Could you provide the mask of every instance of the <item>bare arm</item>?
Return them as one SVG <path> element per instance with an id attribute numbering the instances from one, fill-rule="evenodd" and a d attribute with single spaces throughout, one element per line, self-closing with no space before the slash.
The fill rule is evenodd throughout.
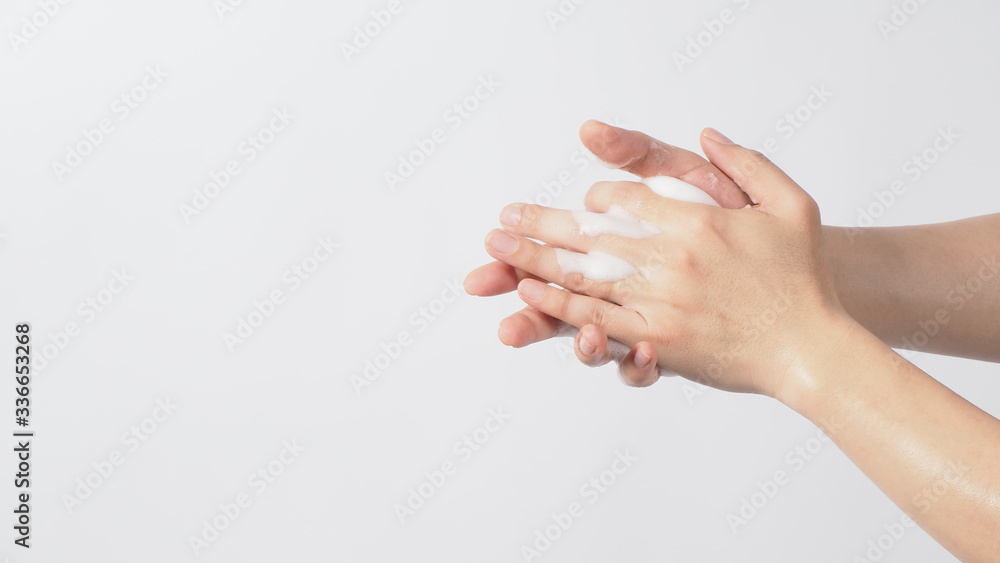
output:
<path id="1" fill-rule="evenodd" d="M 841 305 L 862 325 L 890 346 L 989 361 L 1000 362 L 1000 293 L 996 289 L 1000 284 L 1000 213 L 941 224 L 906 227 L 856 229 L 824 227 L 824 241 Z"/>
<path id="2" fill-rule="evenodd" d="M 997 240 L 984 218 L 938 226 L 880 230 L 884 238 L 872 237 L 853 279 L 838 279 L 830 262 L 827 232 L 821 228 L 819 209 L 809 195 L 763 156 L 734 144 L 713 130 L 705 130 L 701 144 L 712 161 L 759 203 L 751 208 L 723 209 L 659 197 L 641 183 L 597 183 L 587 195 L 587 206 L 599 212 L 618 205 L 633 216 L 656 226 L 660 232 L 642 240 L 605 235 L 590 236 L 568 227 L 573 221 L 566 211 L 524 204 L 511 205 L 519 211 L 487 238 L 487 252 L 496 259 L 535 276 L 517 284 L 518 294 L 533 310 L 577 327 L 598 326 L 609 336 L 632 347 L 624 380 L 634 386 L 650 386 L 659 378 L 659 366 L 717 389 L 770 395 L 795 410 L 824 430 L 851 460 L 913 520 L 959 558 L 968 562 L 996 561 L 1000 541 L 1000 423 L 901 357 L 851 315 L 861 315 L 887 338 L 902 331 L 922 313 L 940 307 L 952 285 L 979 275 L 981 251 L 989 252 Z M 601 250 L 628 262 L 659 253 L 669 266 L 631 274 L 619 279 L 588 279 L 578 272 L 564 272 L 552 245 L 581 253 Z M 961 349 L 990 358 L 991 334 L 977 335 L 977 331 L 995 330 L 996 318 L 971 303 L 956 311 L 949 331 L 938 331 L 938 349 Z M 978 292 L 995 311 L 1000 279 L 983 280 Z M 892 264 L 876 264 L 889 248 L 903 263 L 897 276 Z M 959 251 L 947 252 L 957 237 L 966 242 Z M 904 309 L 898 317 L 884 318 L 894 308 Z M 960 322 L 974 323 L 970 330 L 956 327 Z"/>
<path id="3" fill-rule="evenodd" d="M 887 496 L 922 528 L 963 562 L 995 561 L 1000 548 L 1000 422 L 956 394 L 907 361 L 848 318 L 831 321 L 828 335 L 840 333 L 845 336 L 827 339 L 822 355 L 800 354 L 807 359 L 779 399 L 820 427 L 840 448 Z"/>
<path id="4" fill-rule="evenodd" d="M 912 227 L 854 229 L 823 226 L 824 245 L 841 304 L 857 321 L 892 347 L 1000 362 L 1000 292 L 984 289 L 1000 280 L 1000 214 L 947 223 Z M 581 140 L 598 158 L 640 176 L 667 175 L 678 177 L 708 192 L 725 208 L 739 208 L 751 201 L 737 185 L 713 164 L 696 154 L 654 139 L 644 134 L 590 121 L 581 130 Z M 499 336 L 504 343 L 518 348 L 559 335 L 566 324 L 529 307 L 503 320 Z M 514 291 L 519 281 L 531 275 L 497 260 L 472 272 L 466 280 L 467 291 L 475 295 L 488 296 Z M 599 327 L 587 326 L 582 332 L 592 344 L 581 350 L 579 337 L 574 346 L 579 359 L 589 365 L 602 365 L 611 360 L 606 336 Z M 980 274 L 993 277 L 979 285 Z M 627 373 L 633 366 L 622 366 Z"/>

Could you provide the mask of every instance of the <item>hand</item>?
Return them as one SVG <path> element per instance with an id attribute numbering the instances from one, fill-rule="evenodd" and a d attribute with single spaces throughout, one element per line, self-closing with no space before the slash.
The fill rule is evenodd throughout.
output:
<path id="1" fill-rule="evenodd" d="M 629 131 L 596 121 L 589 121 L 580 128 L 580 139 L 593 154 L 606 163 L 641 177 L 666 175 L 676 177 L 704 190 L 723 207 L 741 208 L 750 203 L 749 199 L 729 177 L 722 173 L 711 163 L 695 153 L 669 145 L 636 131 Z M 538 311 L 529 305 L 501 322 L 497 335 L 504 344 L 515 347 L 521 347 L 557 336 L 571 335 L 576 329 L 561 321 Z M 620 363 L 623 376 L 628 382 L 641 377 L 640 370 L 632 360 L 640 350 L 624 351 L 609 348 L 607 336 L 599 326 L 584 326 L 574 339 L 574 350 L 579 360 L 586 365 L 595 366 L 603 365 L 614 359 Z M 501 262 L 497 261 L 473 270 L 464 281 L 467 293 L 480 296 L 492 296 L 514 291 L 521 280 L 534 276 Z M 644 354 L 639 354 L 640 361 L 648 357 Z"/>
<path id="2" fill-rule="evenodd" d="M 632 346 L 643 343 L 635 354 L 650 355 L 651 361 L 633 384 L 643 385 L 655 382 L 657 365 L 689 378 L 724 390 L 779 395 L 785 378 L 807 350 L 825 321 L 843 315 L 823 252 L 819 209 L 813 199 L 761 154 L 739 147 L 710 129 L 702 135 L 702 147 L 711 162 L 757 203 L 753 206 L 733 211 L 659 197 L 643 185 L 631 182 L 597 183 L 587 195 L 587 208 L 601 213 L 616 205 L 659 228 L 662 233 L 640 240 L 604 235 L 589 237 L 580 234 L 570 212 L 523 204 L 506 209 L 504 230 L 490 233 L 487 249 L 494 258 L 538 278 L 558 283 L 565 291 L 527 276 L 518 285 L 519 295 L 534 309 L 577 327 L 597 324 L 613 338 Z M 561 271 L 552 247 L 584 252 L 600 250 L 640 266 L 641 272 L 615 282 L 598 282 Z"/>

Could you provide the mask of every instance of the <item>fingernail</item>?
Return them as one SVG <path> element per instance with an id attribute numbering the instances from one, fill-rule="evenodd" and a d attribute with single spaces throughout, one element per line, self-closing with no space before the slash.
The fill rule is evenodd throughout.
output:
<path id="1" fill-rule="evenodd" d="M 649 365 L 652 358 L 647 354 L 640 350 L 635 354 L 634 359 L 635 366 L 642 369 Z"/>
<path id="2" fill-rule="evenodd" d="M 716 130 L 712 128 L 706 128 L 703 132 L 704 136 L 718 143 L 726 145 L 731 145 L 736 144 L 724 135 Z"/>
<path id="3" fill-rule="evenodd" d="M 489 246 L 499 253 L 504 254 L 510 254 L 517 248 L 517 242 L 513 237 L 502 231 L 493 231 L 490 235 L 487 242 Z"/>
<path id="4" fill-rule="evenodd" d="M 533 280 L 525 280 L 520 287 L 520 291 L 521 295 L 528 299 L 535 301 L 541 299 L 544 294 L 545 289 L 543 283 Z"/>
<path id="5" fill-rule="evenodd" d="M 593 355 L 596 350 L 596 346 L 587 338 L 588 332 L 585 331 L 581 336 L 580 341 L 580 349 L 583 354 L 587 356 Z"/>
<path id="6" fill-rule="evenodd" d="M 511 226 L 515 226 L 519 223 L 521 216 L 520 206 L 511 204 L 507 206 L 502 210 L 501 217 L 501 221 L 504 225 Z"/>

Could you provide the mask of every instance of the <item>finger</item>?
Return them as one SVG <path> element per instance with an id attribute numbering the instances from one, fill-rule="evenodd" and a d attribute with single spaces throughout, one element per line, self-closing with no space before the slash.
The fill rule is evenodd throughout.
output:
<path id="1" fill-rule="evenodd" d="M 741 209 L 751 202 L 745 193 L 725 174 L 714 165 L 697 154 L 659 141 L 640 132 L 621 129 L 592 119 L 581 126 L 580 137 L 585 146 L 601 160 L 613 166 L 645 178 L 655 176 L 670 176 L 681 179 L 703 190 L 724 208 Z"/>
<path id="2" fill-rule="evenodd" d="M 504 231 L 543 242 L 549 245 L 578 252 L 589 252 L 593 250 L 600 250 L 618 254 L 617 250 L 633 247 L 632 240 L 648 238 L 660 233 L 659 227 L 616 209 L 609 213 L 596 213 L 588 211 L 569 211 L 528 204 L 512 204 L 505 207 L 501 215 Z"/>
<path id="3" fill-rule="evenodd" d="M 678 199 L 661 197 L 645 184 L 634 182 L 621 181 L 617 182 L 596 182 L 585 195 L 585 204 L 587 208 L 599 212 L 605 212 L 616 205 L 640 219 L 652 222 L 661 227 L 704 213 L 708 206 Z"/>
<path id="4" fill-rule="evenodd" d="M 706 128 L 701 135 L 701 144 L 710 161 L 735 181 L 764 211 L 781 214 L 801 210 L 803 204 L 814 201 L 797 184 L 760 152 L 745 148 L 736 144 L 714 129 Z"/>
<path id="5" fill-rule="evenodd" d="M 538 240 L 562 248 L 585 252 L 593 249 L 593 239 L 584 235 L 574 217 L 575 212 L 530 204 L 512 204 L 505 207 L 501 213 L 501 222 L 505 231 L 510 233 Z"/>
<path id="6" fill-rule="evenodd" d="M 588 255 L 537 243 L 529 239 L 500 230 L 494 230 L 487 235 L 486 248 L 488 253 L 496 259 L 527 272 L 543 280 L 557 284 L 572 291 L 601 299 L 616 301 L 615 284 L 638 273 L 637 269 L 624 259 L 605 253 Z"/>
<path id="7" fill-rule="evenodd" d="M 657 355 L 655 347 L 649 342 L 644 341 L 636 344 L 619 366 L 619 374 L 625 383 L 634 387 L 647 387 L 658 381 L 661 371 L 657 364 Z"/>
<path id="8" fill-rule="evenodd" d="M 498 336 L 502 343 L 515 348 L 519 348 L 557 336 L 561 335 L 564 331 L 566 324 L 529 306 L 502 320 L 498 330 Z"/>
<path id="9" fill-rule="evenodd" d="M 513 267 L 503 262 L 495 261 L 479 267 L 469 273 L 463 282 L 463 286 L 467 293 L 471 295 L 484 297 L 500 295 L 516 290 L 517 285 L 520 280 L 532 276 L 528 273 Z"/>
<path id="10" fill-rule="evenodd" d="M 519 296 L 529 305 L 542 312 L 577 327 L 593 324 L 601 327 L 609 337 L 629 345 L 642 339 L 647 332 L 645 321 L 636 311 L 622 307 L 601 299 L 575 293 L 550 286 L 539 281 L 525 279 L 518 286 Z"/>
<path id="11" fill-rule="evenodd" d="M 610 362 L 614 357 L 608 346 L 608 339 L 602 328 L 596 325 L 585 325 L 578 333 L 574 341 L 574 350 L 579 361 L 584 364 L 593 367 L 597 367 L 602 366 Z"/>

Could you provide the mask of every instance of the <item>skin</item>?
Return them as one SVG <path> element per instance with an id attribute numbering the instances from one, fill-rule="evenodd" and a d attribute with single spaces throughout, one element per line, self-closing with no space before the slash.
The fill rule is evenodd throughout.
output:
<path id="1" fill-rule="evenodd" d="M 599 363 L 601 340 L 610 337 L 634 347 L 623 363 L 623 377 L 634 386 L 655 383 L 657 365 L 695 381 L 728 391 L 756 393 L 776 398 L 820 427 L 862 471 L 920 526 L 962 561 L 989 561 L 1000 548 L 1000 423 L 898 355 L 886 344 L 907 338 L 943 308 L 949 314 L 923 349 L 997 360 L 999 276 L 983 266 L 999 251 L 996 216 L 934 226 L 857 232 L 823 229 L 816 201 L 762 155 L 736 145 L 710 128 L 702 133 L 702 146 L 710 166 L 636 133 L 588 122 L 580 135 L 598 156 L 642 176 L 688 170 L 676 175 L 708 191 L 724 208 L 660 198 L 642 184 L 630 182 L 598 183 L 587 193 L 586 207 L 599 213 L 614 204 L 659 227 L 662 233 L 641 241 L 608 235 L 582 237 L 567 211 L 522 204 L 507 207 L 502 215 L 503 228 L 489 234 L 486 249 L 498 262 L 471 273 L 466 285 L 472 293 L 487 295 L 506 292 L 513 282 L 528 308 L 501 324 L 500 339 L 515 345 L 545 339 L 564 323 L 582 328 L 576 347 L 581 360 Z M 600 250 L 648 267 L 624 280 L 603 284 L 560 271 L 551 246 L 580 251 Z M 948 300 L 952 291 L 968 293 L 961 308 Z M 593 355 L 581 342 L 595 338 Z"/>
<path id="2" fill-rule="evenodd" d="M 989 361 L 1000 362 L 1000 292 L 980 291 L 973 294 L 964 286 L 986 266 L 981 259 L 1000 254 L 996 242 L 1000 237 L 1000 213 L 943 224 L 908 227 L 854 229 L 822 226 L 823 244 L 842 306 L 851 316 L 890 346 Z M 664 175 L 677 177 L 704 190 L 725 208 L 741 208 L 751 202 L 748 196 L 727 176 L 702 156 L 654 139 L 640 132 L 624 130 L 594 120 L 582 126 L 579 136 L 586 147 L 600 159 L 641 177 Z M 567 325 L 529 306 L 502 321 L 497 335 L 506 346 L 521 347 L 559 335 Z M 532 276 L 499 260 L 470 272 L 464 284 L 471 295 L 491 296 L 514 291 L 521 279 Z M 583 327 L 573 343 L 577 358 L 586 365 L 600 367 L 613 359 L 607 348 L 607 336 L 599 326 L 590 325 Z M 644 360 L 652 349 L 641 342 L 619 366 L 625 380 L 636 379 L 635 354 Z M 941 323 L 936 317 L 942 308 L 946 315 Z M 938 331 L 930 337 L 936 323 Z M 928 335 L 926 343 L 920 333 Z"/>

